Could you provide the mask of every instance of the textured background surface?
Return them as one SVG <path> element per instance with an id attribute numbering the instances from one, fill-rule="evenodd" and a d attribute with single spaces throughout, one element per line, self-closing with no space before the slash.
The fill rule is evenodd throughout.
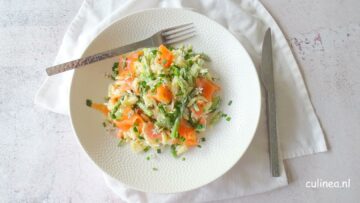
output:
<path id="1" fill-rule="evenodd" d="M 46 111 L 33 105 L 33 98 L 45 76 L 44 68 L 52 63 L 66 28 L 78 10 L 82 0 L 60 0 L 56 1 L 38 0 L 0 0 L 0 156 L 0 202 L 122 202 L 105 185 L 101 173 L 87 158 L 78 145 L 71 131 L 70 123 L 67 117 Z M 232 202 L 281 202 L 285 201 L 300 202 L 354 202 L 360 198 L 360 152 L 359 148 L 360 144 L 360 31 L 360 0 L 319 0 L 315 2 L 303 0 L 269 0 L 263 2 L 279 23 L 292 46 L 304 75 L 312 101 L 326 134 L 330 152 L 295 159 L 286 162 L 291 182 L 290 186 L 266 193 L 245 197 Z M 318 179 L 326 180 L 344 180 L 351 179 L 351 189 L 305 189 L 305 182 Z"/>

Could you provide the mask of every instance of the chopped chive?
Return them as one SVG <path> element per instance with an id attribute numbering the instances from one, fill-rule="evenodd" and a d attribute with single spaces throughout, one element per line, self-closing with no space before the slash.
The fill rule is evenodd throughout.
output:
<path id="1" fill-rule="evenodd" d="M 150 160 L 150 156 L 148 156 L 147 155 L 146 160 Z"/>
<path id="2" fill-rule="evenodd" d="M 143 137 L 139 135 L 138 137 L 137 135 L 138 139 L 143 140 L 144 140 L 144 137 Z"/>
<path id="3" fill-rule="evenodd" d="M 158 168 L 154 167 L 153 168 L 152 167 L 153 171 L 158 171 Z"/>
<path id="4" fill-rule="evenodd" d="M 137 127 L 134 126 L 133 129 L 135 133 L 138 133 L 139 132 L 137 128 Z"/>
<path id="5" fill-rule="evenodd" d="M 142 150 L 145 152 L 149 151 L 151 147 L 149 146 L 146 147 Z"/>
<path id="6" fill-rule="evenodd" d="M 191 60 L 188 61 L 190 67 L 195 63 Z"/>
<path id="7" fill-rule="evenodd" d="M 116 119 L 117 117 L 115 114 L 118 110 L 121 104 L 121 99 L 117 101 L 117 102 L 114 106 L 110 113 L 110 115 L 112 119 Z"/>
<path id="8" fill-rule="evenodd" d="M 106 127 L 106 122 L 104 122 L 102 123 L 103 127 Z"/>
<path id="9" fill-rule="evenodd" d="M 227 114 L 223 113 L 222 112 L 221 117 L 227 117 Z"/>
<path id="10" fill-rule="evenodd" d="M 161 153 L 161 149 L 157 149 L 157 153 Z"/>
<path id="11" fill-rule="evenodd" d="M 119 71 L 119 64 L 120 63 L 116 62 L 113 64 L 112 71 L 111 79 L 115 80 L 117 75 L 118 75 Z"/>
<path id="12" fill-rule="evenodd" d="M 163 105 L 161 104 L 160 103 L 158 107 L 161 113 L 166 114 L 166 111 Z"/>
<path id="13" fill-rule="evenodd" d="M 175 121 L 173 127 L 172 126 L 172 131 L 170 135 L 171 138 L 178 138 L 179 136 L 178 130 L 180 125 L 180 115 Z"/>
<path id="14" fill-rule="evenodd" d="M 86 105 L 89 107 L 93 106 L 92 105 L 92 100 L 88 99 L 86 99 Z"/>
<path id="15" fill-rule="evenodd" d="M 230 121 L 231 119 L 232 118 L 228 116 L 226 119 L 226 121 Z"/>
<path id="16" fill-rule="evenodd" d="M 201 145 L 197 145 L 198 149 L 199 148 L 203 147 Z"/>
<path id="17" fill-rule="evenodd" d="M 117 70 L 119 63 L 117 62 L 116 61 L 113 65 L 112 70 L 115 71 Z"/>
<path id="18" fill-rule="evenodd" d="M 229 107 L 232 103 L 232 100 L 231 99 L 228 103 Z"/>
<path id="19" fill-rule="evenodd" d="M 151 51 L 153 55 L 156 55 L 158 51 L 159 50 L 154 49 L 156 50 L 153 50 Z"/>
<path id="20" fill-rule="evenodd" d="M 185 161 L 187 159 L 184 157 L 182 157 L 182 161 Z"/>
<path id="21" fill-rule="evenodd" d="M 171 71 L 174 76 L 179 76 L 180 74 L 180 67 L 176 66 L 177 65 L 172 65 L 170 68 Z"/>
<path id="22" fill-rule="evenodd" d="M 183 143 L 184 142 L 186 141 L 185 137 L 180 137 L 180 139 Z"/>
<path id="23" fill-rule="evenodd" d="M 200 139 L 202 140 L 200 141 L 205 142 L 206 140 L 206 138 L 204 137 Z"/>
<path id="24" fill-rule="evenodd" d="M 174 158 L 175 157 L 176 158 L 177 157 L 177 153 L 175 145 L 171 145 L 171 152 Z"/>
<path id="25" fill-rule="evenodd" d="M 201 130 L 202 132 L 205 128 L 205 126 L 201 124 L 196 124 L 195 129 L 200 132 Z"/>

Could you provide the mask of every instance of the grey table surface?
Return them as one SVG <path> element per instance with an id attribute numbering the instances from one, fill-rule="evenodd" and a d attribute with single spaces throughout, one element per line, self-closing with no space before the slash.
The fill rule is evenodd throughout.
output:
<path id="1" fill-rule="evenodd" d="M 55 1 L 41 0 L 0 0 L 0 202 L 122 202 L 104 183 L 102 173 L 88 159 L 78 145 L 72 131 L 68 117 L 47 111 L 33 104 L 34 95 L 46 76 L 44 68 L 53 62 L 65 31 L 81 4 L 83 0 L 59 0 Z M 360 0 L 321 0 L 315 1 L 297 0 L 263 0 L 264 5 L 268 8 L 283 29 L 300 65 L 314 106 L 325 132 L 330 151 L 325 153 L 285 161 L 291 183 L 288 186 L 272 191 L 225 202 L 357 202 L 360 197 L 360 80 Z M 346 189 L 306 188 L 305 182 L 318 180 L 351 180 L 351 187 Z"/>

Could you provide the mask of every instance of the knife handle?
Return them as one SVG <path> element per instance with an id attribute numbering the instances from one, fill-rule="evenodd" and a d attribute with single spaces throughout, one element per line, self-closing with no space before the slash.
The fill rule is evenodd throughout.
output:
<path id="1" fill-rule="evenodd" d="M 276 117 L 276 109 L 275 96 L 275 92 L 273 91 L 267 91 L 267 109 L 268 117 L 267 115 L 268 123 L 269 141 L 270 161 L 270 165 L 273 178 L 274 177 L 279 177 L 280 175 L 279 163 L 278 148 L 277 130 Z"/>

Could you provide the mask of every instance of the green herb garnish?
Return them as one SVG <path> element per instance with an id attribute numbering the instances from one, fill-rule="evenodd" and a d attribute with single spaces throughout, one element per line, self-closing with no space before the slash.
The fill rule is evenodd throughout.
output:
<path id="1" fill-rule="evenodd" d="M 197 123 L 195 126 L 195 130 L 198 132 L 204 131 L 205 130 L 205 126 L 201 124 Z"/>
<path id="2" fill-rule="evenodd" d="M 146 146 L 143 150 L 144 152 L 148 152 L 149 151 L 151 147 L 150 146 Z"/>
<path id="3" fill-rule="evenodd" d="M 181 108 L 178 102 L 176 105 L 175 103 L 176 109 L 176 111 L 177 117 L 172 128 L 170 136 L 172 138 L 178 138 L 179 136 L 178 131 L 180 124 L 180 120 L 185 110 L 186 106 L 188 102 L 188 98 L 191 93 L 193 92 L 193 88 L 185 98 L 181 104 Z"/>
<path id="4" fill-rule="evenodd" d="M 92 105 L 92 100 L 88 99 L 86 99 L 86 105 L 89 107 L 93 106 Z"/>
<path id="5" fill-rule="evenodd" d="M 117 112 L 119 108 L 121 104 L 121 100 L 119 99 L 110 112 L 110 115 L 112 119 L 117 119 L 118 117 L 119 115 L 120 117 L 119 113 L 122 113 L 120 112 L 118 113 Z M 115 114 L 117 113 L 117 115 Z"/>
<path id="6" fill-rule="evenodd" d="M 171 130 L 170 138 L 171 136 L 171 138 L 175 138 L 179 137 L 178 128 L 179 130 L 180 122 L 180 115 L 176 120 Z"/>
<path id="7" fill-rule="evenodd" d="M 203 136 L 201 139 L 202 142 L 205 142 L 206 140 L 205 136 L 204 138 Z"/>
<path id="8" fill-rule="evenodd" d="M 158 51 L 158 50 L 155 49 L 150 52 L 154 55 L 157 55 Z"/>
<path id="9" fill-rule="evenodd" d="M 171 145 L 171 154 L 174 155 L 172 156 L 176 158 L 177 156 L 176 146 L 175 145 Z"/>
<path id="10" fill-rule="evenodd" d="M 161 153 L 161 149 L 157 149 L 157 153 Z"/>
<path id="11" fill-rule="evenodd" d="M 232 100 L 231 99 L 228 103 L 229 107 L 232 103 Z"/>
<path id="12" fill-rule="evenodd" d="M 112 73 L 111 77 L 114 81 L 116 78 L 116 77 L 119 73 L 119 63 L 117 62 L 116 61 L 113 65 L 112 69 Z"/>

